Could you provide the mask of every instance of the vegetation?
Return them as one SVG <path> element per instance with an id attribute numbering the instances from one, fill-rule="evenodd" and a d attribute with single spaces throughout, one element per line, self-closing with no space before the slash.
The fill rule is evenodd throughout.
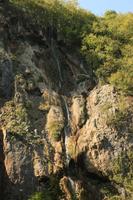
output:
<path id="1" fill-rule="evenodd" d="M 117 183 L 120 184 L 124 185 L 125 188 L 129 195 L 130 196 L 132 194 L 133 190 L 133 165 L 132 158 L 133 160 L 133 155 L 132 151 L 125 151 L 120 154 L 118 158 L 114 160 L 112 168 L 113 174 L 114 175 L 110 178 L 113 180 Z"/>
<path id="2" fill-rule="evenodd" d="M 10 101 L 6 103 L 4 107 L 4 112 L 1 118 L 1 119 L 3 122 L 3 123 L 7 130 L 11 132 L 12 133 L 16 133 L 21 135 L 29 133 L 30 126 L 30 122 L 29 120 L 27 111 L 25 107 L 21 104 L 19 104 L 15 106 L 14 103 L 15 102 Z"/>
<path id="3" fill-rule="evenodd" d="M 113 106 L 111 102 L 106 102 L 102 105 L 100 107 L 101 112 L 105 115 L 106 122 L 108 126 L 112 127 L 121 132 L 123 130 L 125 130 L 129 132 L 129 133 L 133 133 L 133 128 L 131 120 L 132 120 L 133 107 L 132 103 L 129 103 L 127 98 L 124 96 L 120 96 L 122 95 L 118 96 L 117 102 L 115 102 L 115 106 L 114 104 Z"/>
<path id="4" fill-rule="evenodd" d="M 117 89 L 127 95 L 133 95 L 133 58 L 132 54 L 133 50 L 133 13 L 122 14 L 118 14 L 114 11 L 107 11 L 103 17 L 97 17 L 91 13 L 87 11 L 80 8 L 76 0 L 67 0 L 69 1 L 61 0 L 10 0 L 10 2 L 18 8 L 22 10 L 25 16 L 27 16 L 30 21 L 38 27 L 38 30 L 42 30 L 43 33 L 51 43 L 51 39 L 55 39 L 58 41 L 62 41 L 67 48 L 71 47 L 79 47 L 75 49 L 77 52 L 81 51 L 83 59 L 84 59 L 88 66 L 88 68 L 92 68 L 96 76 L 100 83 L 110 83 L 114 85 Z"/>
<path id="5" fill-rule="evenodd" d="M 60 199 L 60 198 L 62 194 L 61 189 L 60 191 L 59 181 L 59 177 L 56 176 L 56 175 L 52 175 L 54 176 L 49 177 L 49 181 L 47 183 L 44 187 L 43 191 L 41 192 L 37 192 L 31 196 L 28 200 L 56 200 Z"/>
<path id="6" fill-rule="evenodd" d="M 25 18 L 21 18 L 22 22 L 34 26 L 38 36 L 40 33 L 42 41 L 46 41 L 48 45 L 52 47 L 53 41 L 56 43 L 56 47 L 60 47 L 79 55 L 83 62 L 88 67 L 88 71 L 93 71 L 96 82 L 103 84 L 112 84 L 122 96 L 133 96 L 133 13 L 119 14 L 114 11 L 107 11 L 104 16 L 98 17 L 91 13 L 79 7 L 76 0 L 9 0 L 11 4 L 22 12 Z M 30 100 L 27 104 L 9 101 L 9 102 L 3 106 L 4 111 L 0 120 L 7 130 L 23 135 L 29 132 L 30 127 L 34 126 L 38 128 L 40 123 L 37 119 L 43 116 L 40 111 L 33 110 L 34 106 L 30 105 Z M 58 142 L 61 138 L 61 134 L 65 124 L 64 120 L 63 111 L 58 108 L 58 103 L 54 105 L 54 98 L 50 100 L 50 96 L 49 93 L 47 98 L 45 95 L 44 102 L 39 107 L 38 103 L 39 99 L 34 99 L 35 107 L 38 105 L 40 110 L 45 111 L 49 111 L 47 119 L 46 129 L 51 139 Z M 129 194 L 133 192 L 133 153 L 129 151 L 128 152 L 124 152 L 114 161 L 112 171 L 112 177 L 109 178 L 118 184 L 122 184 L 128 192 Z M 109 114 L 107 120 L 108 125 L 115 127 L 118 131 L 122 129 L 133 132 L 133 127 L 129 127 L 130 115 L 131 110 L 121 98 L 115 108 L 115 111 Z M 30 92 L 35 91 L 37 83 L 43 78 L 39 73 L 32 77 L 29 70 L 30 79 L 26 80 L 21 75 L 16 76 L 16 87 L 23 96 L 25 91 Z M 52 180 L 43 192 L 36 193 L 28 200 L 51 200 L 58 199 L 60 193 L 59 184 L 54 180 Z M 70 140 L 69 145 L 69 154 L 75 159 L 77 151 L 72 146 L 74 140 Z M 27 68 L 33 66 L 32 60 L 32 56 L 28 56 L 26 61 L 21 62 L 26 65 Z M 113 108 L 108 102 L 103 108 L 104 112 L 109 111 Z M 0 59 L 6 59 L 7 57 L 6 53 L 0 48 Z M 81 126 L 84 122 L 84 107 L 81 113 Z M 17 56 L 13 55 L 11 59 L 18 63 Z M 33 109 L 32 114 L 37 113 L 32 117 L 28 111 L 28 110 Z M 15 73 L 19 73 L 20 70 L 17 64 Z M 110 199 L 120 199 L 116 196 Z M 36 122 L 32 126 L 30 122 Z M 25 51 L 24 58 L 27 53 L 27 51 Z M 49 163 L 49 168 L 51 167 L 51 163 Z M 51 109 L 52 105 L 55 109 Z"/>
<path id="7" fill-rule="evenodd" d="M 51 108 L 48 114 L 47 119 L 46 129 L 48 132 L 52 140 L 53 139 L 55 141 L 56 141 L 60 140 L 62 129 L 63 131 L 64 125 L 64 117 L 61 109 L 59 108 L 61 107 L 53 107 L 55 106 L 51 107 Z"/>
<path id="8" fill-rule="evenodd" d="M 62 38 L 68 44 L 72 44 L 72 43 L 76 45 L 81 43 L 81 39 L 84 32 L 85 27 L 90 26 L 90 25 L 95 17 L 95 16 L 88 12 L 84 10 L 79 8 L 76 0 L 71 0 L 67 1 L 63 0 L 28 0 L 30 1 L 24 0 L 10 0 L 16 7 L 20 8 L 25 12 L 23 13 L 27 14 L 31 21 L 39 27 L 42 28 L 45 34 L 51 36 L 58 32 L 58 36 Z"/>
<path id="9" fill-rule="evenodd" d="M 133 95 L 133 89 L 132 87 L 133 83 L 133 69 L 132 50 L 133 46 L 132 39 L 133 28 L 132 24 L 133 18 L 133 14 L 129 13 L 130 14 L 118 14 L 113 11 L 109 11 L 101 18 L 97 19 L 97 21 L 93 23 L 92 32 L 86 35 L 83 40 L 82 51 L 85 56 L 87 62 L 90 67 L 92 67 L 98 79 L 102 83 L 110 83 L 114 85 L 118 90 L 127 95 Z"/>
<path id="10" fill-rule="evenodd" d="M 36 193 L 33 195 L 32 196 L 29 200 L 40 200 L 44 199 L 44 196 L 42 192 L 37 192 L 39 193 Z"/>
<path id="11" fill-rule="evenodd" d="M 60 139 L 62 127 L 62 125 L 61 123 L 60 125 L 58 121 L 53 121 L 55 122 L 51 122 L 49 125 L 48 129 L 50 132 L 50 136 L 56 141 L 58 141 Z"/>

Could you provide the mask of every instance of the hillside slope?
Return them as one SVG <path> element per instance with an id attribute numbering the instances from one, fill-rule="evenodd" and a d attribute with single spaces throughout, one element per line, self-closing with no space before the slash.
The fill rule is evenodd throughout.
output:
<path id="1" fill-rule="evenodd" d="M 103 19 L 97 17 L 79 8 L 74 4 L 63 4 L 64 12 L 64 17 L 60 18 L 62 9 L 57 9 L 54 16 L 53 11 L 54 5 L 49 8 L 42 7 L 41 0 L 39 5 L 32 1 L 18 1 L 14 0 L 6 5 L 1 4 L 0 11 L 0 194 L 1 200 L 97 200 L 133 200 L 133 115 L 132 78 L 133 74 L 132 51 L 128 51 L 132 49 L 132 30 L 131 22 L 133 18 L 131 13 L 126 16 L 121 16 L 114 12 L 107 12 Z M 39 12 L 47 10 L 50 14 L 50 18 L 40 17 Z M 119 24 L 122 17 L 126 27 L 130 27 L 128 31 Z M 51 16 L 60 23 L 50 25 Z M 115 16 L 117 19 L 117 25 L 111 23 Z M 67 19 L 76 21 L 67 24 Z M 117 27 L 116 35 L 112 31 Z M 77 15 L 76 9 L 81 14 Z M 69 15 L 65 15 L 69 10 Z M 74 24 L 77 21 L 78 26 Z"/>

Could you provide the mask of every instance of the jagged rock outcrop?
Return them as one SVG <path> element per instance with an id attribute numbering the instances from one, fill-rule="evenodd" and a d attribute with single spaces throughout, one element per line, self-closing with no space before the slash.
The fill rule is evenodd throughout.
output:
<path id="1" fill-rule="evenodd" d="M 132 151 L 133 144 L 131 139 L 132 135 L 130 131 L 129 133 L 128 126 L 120 130 L 110 125 L 112 118 L 119 110 L 119 98 L 113 87 L 109 86 L 110 85 L 106 85 L 101 87 L 93 89 L 87 99 L 87 103 L 88 119 L 85 125 L 80 132 L 79 138 L 77 143 L 81 152 L 85 150 L 86 156 L 86 163 L 88 170 L 92 171 L 92 172 L 96 173 L 100 172 L 106 176 L 110 174 L 113 166 L 113 162 L 123 153 L 127 151 Z"/>
<path id="2" fill-rule="evenodd" d="M 77 142 L 78 154 L 84 154 L 84 166 L 89 173 L 97 174 L 102 177 L 106 177 L 107 178 L 116 184 L 120 184 L 123 189 L 119 190 L 121 194 L 123 199 L 132 199 L 132 190 L 128 190 L 129 185 L 132 185 L 131 181 L 133 165 L 132 164 L 132 150 L 133 152 L 132 133 L 130 128 L 129 128 L 132 122 L 132 116 L 127 116 L 126 110 L 119 110 L 125 108 L 120 106 L 126 106 L 128 100 L 124 101 L 124 105 L 122 105 L 122 99 L 120 102 L 117 92 L 115 92 L 114 88 L 108 85 L 106 85 L 101 87 L 95 88 L 91 92 L 87 99 L 87 105 L 88 119 L 86 123 L 83 128 L 79 132 L 79 136 Z M 125 113 L 125 117 L 122 123 L 122 119 L 120 115 L 124 115 Z M 130 122 L 128 121 L 128 117 L 130 118 Z"/>

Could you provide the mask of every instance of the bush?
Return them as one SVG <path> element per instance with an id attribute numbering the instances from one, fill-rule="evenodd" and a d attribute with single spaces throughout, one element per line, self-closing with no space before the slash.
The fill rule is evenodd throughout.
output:
<path id="1" fill-rule="evenodd" d="M 4 107 L 4 111 L 5 111 L 1 118 L 2 121 L 3 119 L 3 123 L 6 127 L 6 129 L 13 133 L 22 134 L 20 135 L 27 134 L 29 132 L 30 126 L 30 122 L 28 118 L 28 114 L 26 109 L 23 105 L 19 104 L 15 106 L 13 102 L 11 101 L 9 102 L 7 102 Z"/>
<path id="2" fill-rule="evenodd" d="M 61 133 L 64 127 L 64 117 L 62 108 L 59 106 L 51 106 L 51 107 L 47 116 L 46 131 L 47 129 L 48 133 L 51 138 L 52 139 L 56 141 L 58 141 L 60 139 Z"/>
<path id="3" fill-rule="evenodd" d="M 31 200 L 44 200 L 44 196 L 42 192 L 39 192 L 35 193 L 35 194 L 31 196 L 32 197 L 28 199 Z"/>
<path id="4" fill-rule="evenodd" d="M 132 35 L 133 31 L 133 24 L 132 26 L 133 18 L 133 14 L 122 15 L 117 13 L 113 11 L 109 11 L 105 13 L 104 18 L 98 18 L 98 20 L 94 22 L 91 34 L 86 34 L 83 39 L 82 46 L 82 52 L 87 62 L 89 67 L 93 69 L 93 71 L 100 82 L 104 84 L 106 83 L 110 83 L 115 86 L 116 89 L 121 92 L 125 95 L 133 95 L 133 58 L 132 60 L 133 54 L 133 39 Z"/>
<path id="5" fill-rule="evenodd" d="M 62 193 L 60 189 L 59 181 L 60 177 L 56 175 L 51 175 L 49 178 L 49 179 L 48 183 L 44 185 L 44 187 L 41 192 L 37 192 L 31 196 L 28 200 L 57 200 L 61 199 Z"/>
<path id="6" fill-rule="evenodd" d="M 50 124 L 49 128 L 50 134 L 51 132 L 51 137 L 56 141 L 58 141 L 61 135 L 62 125 L 61 123 L 60 125 L 58 121 L 54 121 L 54 122 Z"/>
<path id="7" fill-rule="evenodd" d="M 119 130 L 121 130 L 121 129 L 126 127 L 127 128 L 129 127 L 126 125 L 128 122 L 128 118 L 130 114 L 129 109 L 129 105 L 126 101 L 126 99 L 122 96 L 120 96 L 118 100 L 118 104 L 116 105 L 115 112 L 113 113 L 108 113 L 107 124 L 110 126 L 114 127 Z M 108 107 L 106 111 L 107 113 L 108 111 Z"/>

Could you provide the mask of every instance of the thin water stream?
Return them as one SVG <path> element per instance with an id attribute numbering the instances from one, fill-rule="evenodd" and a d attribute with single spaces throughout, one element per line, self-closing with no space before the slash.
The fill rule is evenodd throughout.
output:
<path id="1" fill-rule="evenodd" d="M 59 88 L 61 88 L 61 84 L 63 81 L 63 77 L 62 76 L 60 63 L 56 52 L 55 50 L 54 43 L 52 40 L 51 45 L 51 47 L 53 54 L 55 60 L 57 65 L 59 76 Z"/>
<path id="2" fill-rule="evenodd" d="M 70 122 L 70 113 L 66 98 L 63 96 L 63 99 L 65 107 L 67 119 L 67 121 L 66 125 L 64 129 L 65 139 L 65 143 L 64 141 L 65 145 L 66 161 L 67 174 L 70 185 L 73 192 L 74 194 L 75 192 L 75 184 L 71 177 L 70 178 L 69 165 L 71 158 L 69 154 L 68 143 L 69 138 L 71 133 Z"/>
<path id="3" fill-rule="evenodd" d="M 66 124 L 64 130 L 65 141 L 64 139 L 65 146 L 66 158 L 66 164 L 68 168 L 70 160 L 70 159 L 68 147 L 68 141 L 70 134 L 70 130 L 71 132 L 70 127 L 70 115 L 68 105 L 65 97 L 63 95 L 62 99 L 63 98 L 65 108 L 66 116 Z"/>

